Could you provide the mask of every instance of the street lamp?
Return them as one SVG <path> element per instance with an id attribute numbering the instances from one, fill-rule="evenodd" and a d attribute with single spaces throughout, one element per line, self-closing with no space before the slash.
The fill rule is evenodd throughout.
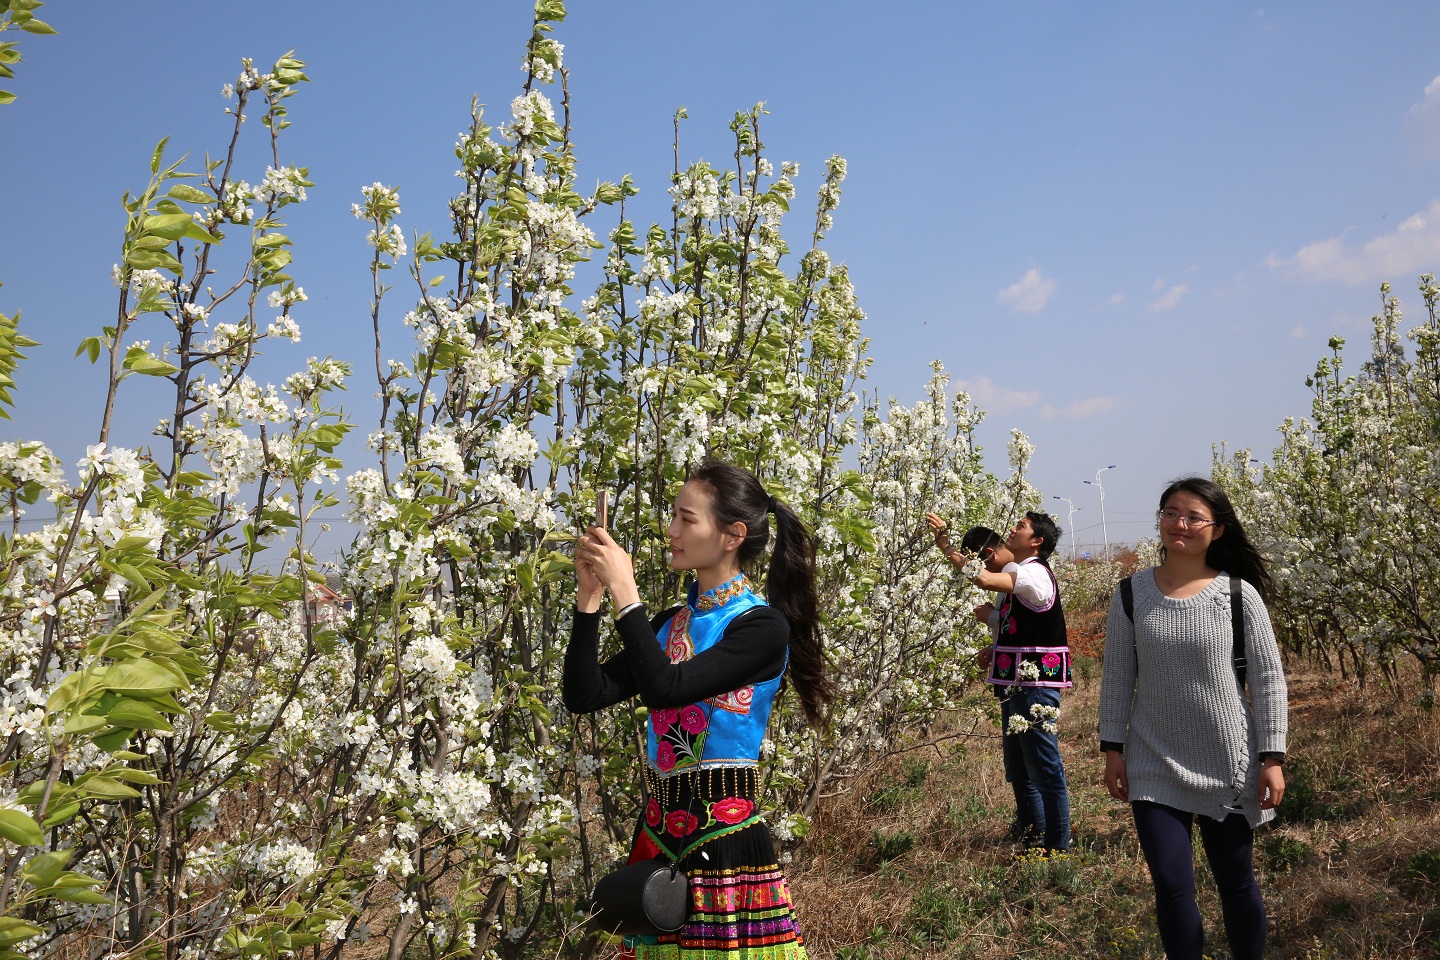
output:
<path id="1" fill-rule="evenodd" d="M 1104 490 L 1100 478 L 1102 473 L 1109 469 L 1113 469 L 1117 466 L 1112 464 L 1097 470 L 1095 481 L 1082 481 L 1086 484 L 1096 486 L 1100 495 L 1100 506 L 1102 518 L 1102 534 L 1104 542 L 1106 560 L 1110 560 L 1110 552 L 1104 506 Z"/>
<path id="2" fill-rule="evenodd" d="M 1075 533 L 1073 516 L 1077 509 L 1073 503 L 1069 498 L 1052 495 L 1052 499 L 1060 500 L 1068 504 L 1069 510 L 1067 521 L 1071 535 L 1072 547 L 1072 562 L 1077 554 L 1076 550 Z"/>

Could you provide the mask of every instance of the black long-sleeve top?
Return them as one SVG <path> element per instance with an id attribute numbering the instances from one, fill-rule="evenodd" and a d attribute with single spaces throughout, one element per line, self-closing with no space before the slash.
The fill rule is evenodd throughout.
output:
<path id="1" fill-rule="evenodd" d="M 643 608 L 638 606 L 616 622 L 624 650 L 601 664 L 598 657 L 600 613 L 575 612 L 571 640 L 566 653 L 562 686 L 564 707 L 574 714 L 590 713 L 637 695 L 650 710 L 684 706 L 777 677 L 784 670 L 790 627 L 782 614 L 767 606 L 757 606 L 729 622 L 720 641 L 689 659 L 673 664 L 658 641 L 658 632 L 679 607 L 647 619 Z"/>

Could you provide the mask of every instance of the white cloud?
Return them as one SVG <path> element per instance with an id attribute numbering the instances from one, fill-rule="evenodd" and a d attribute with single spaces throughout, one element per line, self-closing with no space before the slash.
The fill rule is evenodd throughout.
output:
<path id="1" fill-rule="evenodd" d="M 1147 309 L 1152 313 L 1166 311 L 1174 308 L 1189 292 L 1189 285 L 1181 283 L 1172 287 L 1160 297 L 1150 303 Z"/>
<path id="2" fill-rule="evenodd" d="M 972 379 L 956 381 L 956 387 L 968 393 L 975 406 L 989 414 L 1007 414 L 1025 410 L 1035 410 L 1043 420 L 1080 420 L 1106 413 L 1123 405 L 1125 401 L 1120 397 L 1099 396 L 1078 400 L 1062 406 L 1044 401 L 1043 392 L 1036 390 L 1017 390 L 996 383 L 982 375 Z"/>
<path id="3" fill-rule="evenodd" d="M 1366 284 L 1407 279 L 1420 272 L 1435 269 L 1440 262 L 1440 201 L 1436 201 L 1427 209 L 1408 218 L 1393 231 L 1374 238 L 1359 247 L 1346 244 L 1344 234 L 1307 245 L 1290 258 L 1282 259 L 1272 254 L 1265 263 L 1287 277 L 1312 281 L 1336 280 L 1353 284 Z"/>
<path id="4" fill-rule="evenodd" d="M 1039 404 L 1042 396 L 1039 391 L 1029 390 L 1015 390 L 1001 386 L 983 375 L 973 379 L 956 381 L 956 387 L 967 392 L 976 406 L 988 413 L 1005 413 L 1033 407 Z"/>
<path id="5" fill-rule="evenodd" d="M 1118 306 L 1125 302 L 1127 298 L 1127 294 L 1123 292 L 1118 292 L 1109 296 L 1108 301 L 1111 306 Z"/>
<path id="6" fill-rule="evenodd" d="M 1411 106 L 1406 116 L 1404 130 L 1408 157 L 1412 162 L 1421 163 L 1440 158 L 1440 75 L 1425 87 L 1421 100 Z"/>
<path id="7" fill-rule="evenodd" d="M 1295 325 L 1290 331 L 1290 335 L 1292 339 L 1302 340 L 1307 338 L 1308 334 L 1303 323 Z"/>
<path id="8" fill-rule="evenodd" d="M 1048 403 L 1041 411 L 1043 419 L 1081 420 L 1109 412 L 1123 405 L 1123 400 L 1117 397 L 1097 396 L 1072 402 L 1063 407 L 1057 407 Z"/>
<path id="9" fill-rule="evenodd" d="M 996 298 L 998 303 L 1011 305 L 1016 312 L 1035 314 L 1043 310 L 1056 288 L 1057 282 L 1052 278 L 1044 278 L 1038 268 L 1032 268 L 1016 283 L 999 291 Z"/>

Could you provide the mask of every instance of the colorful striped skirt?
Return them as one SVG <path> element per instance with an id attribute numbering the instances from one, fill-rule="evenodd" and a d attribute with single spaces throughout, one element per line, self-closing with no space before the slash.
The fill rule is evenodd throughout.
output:
<path id="1" fill-rule="evenodd" d="M 629 862 L 678 856 L 681 869 L 689 876 L 690 919 L 678 932 L 657 937 L 629 938 L 622 956 L 648 960 L 803 960 L 807 956 L 784 874 L 779 867 L 772 838 L 756 809 L 756 770 L 744 767 L 699 770 L 662 778 L 647 770 L 647 810 L 637 830 Z"/>

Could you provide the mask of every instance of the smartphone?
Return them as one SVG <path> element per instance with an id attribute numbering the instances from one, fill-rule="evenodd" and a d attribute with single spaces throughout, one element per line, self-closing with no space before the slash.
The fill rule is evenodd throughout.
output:
<path id="1" fill-rule="evenodd" d="M 608 491 L 602 490 L 597 490 L 595 497 L 595 525 L 604 529 L 608 529 Z"/>

